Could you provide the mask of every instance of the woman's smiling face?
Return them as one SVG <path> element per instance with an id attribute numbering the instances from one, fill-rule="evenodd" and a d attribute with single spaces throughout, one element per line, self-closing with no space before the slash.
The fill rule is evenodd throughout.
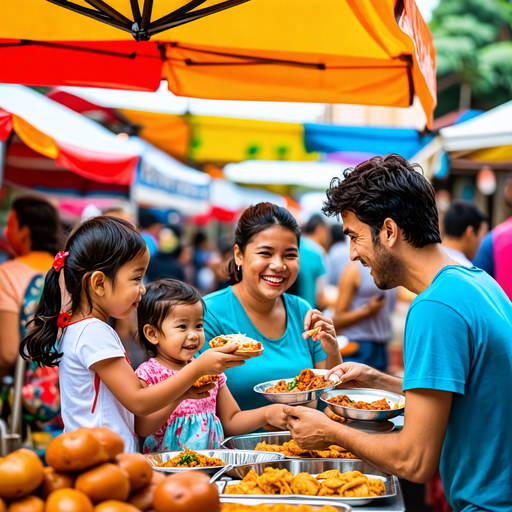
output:
<path id="1" fill-rule="evenodd" d="M 294 232 L 276 225 L 257 234 L 251 242 L 247 245 L 243 254 L 236 244 L 235 249 L 235 261 L 237 266 L 241 266 L 243 277 L 242 283 L 254 294 L 266 299 L 274 299 L 279 296 L 291 286 L 297 277 L 299 269 L 299 247 L 297 238 Z"/>

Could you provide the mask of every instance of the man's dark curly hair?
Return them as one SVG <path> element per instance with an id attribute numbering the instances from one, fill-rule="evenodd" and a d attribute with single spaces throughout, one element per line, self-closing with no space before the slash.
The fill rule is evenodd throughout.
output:
<path id="1" fill-rule="evenodd" d="M 403 232 L 405 240 L 415 247 L 420 248 L 432 243 L 441 243 L 434 188 L 430 183 L 417 169 L 421 170 L 418 164 L 411 164 L 398 154 L 391 154 L 384 157 L 374 157 L 353 168 L 346 169 L 343 173 L 343 179 L 334 178 L 331 182 L 323 209 L 324 213 L 329 216 L 339 215 L 346 210 L 352 211 L 361 222 L 369 225 L 373 240 L 378 237 L 386 217 L 393 219 Z"/>

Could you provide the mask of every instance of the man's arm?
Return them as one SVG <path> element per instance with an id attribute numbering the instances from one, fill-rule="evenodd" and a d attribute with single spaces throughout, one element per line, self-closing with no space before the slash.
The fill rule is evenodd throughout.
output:
<path id="1" fill-rule="evenodd" d="M 0 311 L 0 379 L 9 374 L 9 373 L 14 366 L 19 353 L 20 343 L 20 314 L 8 311 Z"/>
<path id="2" fill-rule="evenodd" d="M 288 426 L 292 436 L 302 449 L 322 449 L 332 444 L 342 446 L 371 464 L 387 472 L 413 482 L 424 483 L 433 476 L 438 467 L 451 407 L 452 392 L 423 389 L 414 389 L 406 392 L 406 403 L 404 427 L 401 432 L 394 434 L 368 434 L 332 421 L 323 413 L 300 407 L 285 407 L 284 411 L 289 415 Z"/>

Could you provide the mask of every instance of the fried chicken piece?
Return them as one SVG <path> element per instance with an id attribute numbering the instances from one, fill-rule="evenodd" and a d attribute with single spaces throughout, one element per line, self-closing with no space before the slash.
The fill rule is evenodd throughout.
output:
<path id="1" fill-rule="evenodd" d="M 320 482 L 316 479 L 310 474 L 306 472 L 303 472 L 296 475 L 293 479 L 290 486 L 294 494 L 299 494 L 303 495 L 316 496 L 321 486 Z"/>
<path id="2" fill-rule="evenodd" d="M 217 382 L 219 378 L 219 375 L 205 375 L 197 380 L 193 385 L 193 387 L 199 388 L 199 387 L 212 383 Z"/>

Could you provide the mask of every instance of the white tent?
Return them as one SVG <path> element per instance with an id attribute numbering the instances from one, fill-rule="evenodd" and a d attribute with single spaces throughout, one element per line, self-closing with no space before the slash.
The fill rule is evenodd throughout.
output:
<path id="1" fill-rule="evenodd" d="M 283 185 L 291 185 L 300 186 L 313 189 L 326 190 L 328 187 L 333 177 L 340 177 L 344 169 L 351 166 L 341 163 L 309 162 L 269 161 L 249 160 L 235 164 L 229 164 L 224 167 L 224 175 L 228 180 L 239 183 L 250 184 L 270 185 L 274 184 Z"/>
<path id="2" fill-rule="evenodd" d="M 441 129 L 440 133 L 445 151 L 466 151 L 508 145 L 512 145 L 512 100 L 502 105 L 460 124 Z"/>

